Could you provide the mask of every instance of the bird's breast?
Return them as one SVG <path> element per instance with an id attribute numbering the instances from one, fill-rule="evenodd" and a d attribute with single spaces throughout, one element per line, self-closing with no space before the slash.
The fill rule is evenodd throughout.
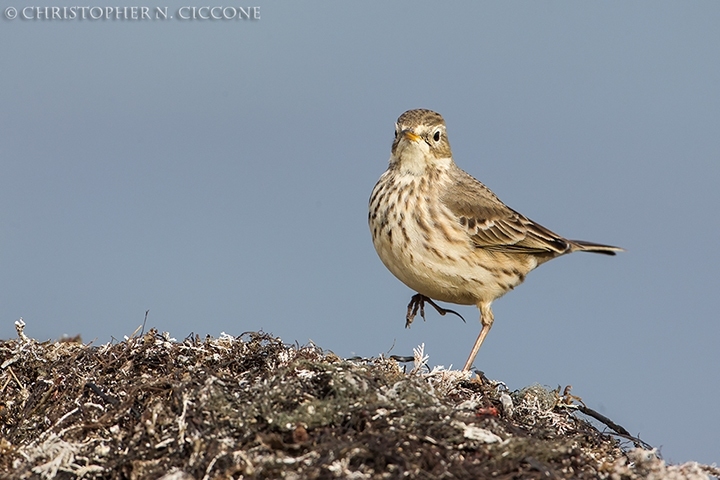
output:
<path id="1" fill-rule="evenodd" d="M 444 182 L 441 176 L 432 180 L 426 176 L 403 175 L 388 171 L 380 178 L 371 196 L 369 208 L 369 224 L 375 248 L 383 263 L 395 276 L 412 289 L 433 299 L 460 304 L 475 304 L 482 300 L 493 300 L 522 281 L 524 274 L 507 268 L 498 270 L 498 255 L 475 247 L 467 234 L 451 211 L 440 202 Z"/>

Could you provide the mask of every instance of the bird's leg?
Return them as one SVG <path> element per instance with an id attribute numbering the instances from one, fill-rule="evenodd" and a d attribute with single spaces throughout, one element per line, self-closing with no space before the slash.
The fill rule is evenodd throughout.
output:
<path id="1" fill-rule="evenodd" d="M 419 310 L 421 318 L 425 321 L 424 304 L 426 302 L 433 306 L 440 315 L 443 316 L 448 313 L 451 313 L 459 317 L 465 322 L 464 318 L 458 313 L 452 310 L 443 308 L 438 305 L 432 300 L 430 298 L 418 293 L 412 297 L 407 309 L 405 328 L 409 328 Z"/>
<path id="2" fill-rule="evenodd" d="M 424 297 L 424 300 L 428 302 L 431 306 L 433 306 L 440 315 L 443 316 L 448 313 L 454 314 L 455 315 L 459 317 L 465 323 L 466 323 L 465 319 L 458 313 L 456 311 L 448 309 L 443 308 L 438 305 L 431 299 L 427 297 Z"/>
<path id="3" fill-rule="evenodd" d="M 485 338 L 489 332 L 494 321 L 494 317 L 489 304 L 481 303 L 478 306 L 481 316 L 480 320 L 482 325 L 481 330 L 477 338 L 463 369 L 463 371 L 469 371 L 471 368 L 478 352 Z"/>

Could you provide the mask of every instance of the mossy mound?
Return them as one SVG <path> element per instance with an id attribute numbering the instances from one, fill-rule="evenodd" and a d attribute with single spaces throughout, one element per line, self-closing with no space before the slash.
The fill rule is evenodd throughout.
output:
<path id="1" fill-rule="evenodd" d="M 602 432 L 576 414 L 571 397 L 537 387 L 510 393 L 502 384 L 465 373 L 425 367 L 422 351 L 416 352 L 415 367 L 408 373 L 393 359 L 344 360 L 313 345 L 292 346 L 262 332 L 202 339 L 194 335 L 180 342 L 154 331 L 116 343 L 92 347 L 76 341 L 39 343 L 20 334 L 19 340 L 0 341 L 0 474 L 9 479 L 44 478 L 128 479 L 299 478 L 576 478 L 708 478 L 709 468 L 692 463 L 668 467 L 652 451 L 627 449 L 613 436 Z"/>

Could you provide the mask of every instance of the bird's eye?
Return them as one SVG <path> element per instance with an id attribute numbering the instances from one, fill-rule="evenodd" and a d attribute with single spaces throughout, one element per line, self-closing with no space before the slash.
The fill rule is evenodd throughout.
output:
<path id="1" fill-rule="evenodd" d="M 440 140 L 441 134 L 439 130 L 438 130 L 434 133 L 433 137 L 434 141 L 438 142 Z"/>

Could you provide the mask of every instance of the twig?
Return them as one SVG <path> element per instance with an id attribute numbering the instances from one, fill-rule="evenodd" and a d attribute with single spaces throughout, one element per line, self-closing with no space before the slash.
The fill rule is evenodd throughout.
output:
<path id="1" fill-rule="evenodd" d="M 25 387 L 17 377 L 14 372 L 12 368 L 13 367 L 9 367 L 8 366 L 7 371 L 9 371 L 11 376 L 15 381 L 17 383 L 21 390 L 25 391 L 26 389 Z M 8 380 L 3 386 L 0 390 L 1 391 L 2 391 L 6 388 L 9 383 L 11 379 L 9 377 Z"/>
<path id="2" fill-rule="evenodd" d="M 119 400 L 104 393 L 100 387 L 93 383 L 87 382 L 85 385 L 85 387 L 93 391 L 97 395 L 104 401 L 114 406 L 119 404 L 120 402 Z"/>
<path id="3" fill-rule="evenodd" d="M 141 336 L 144 334 L 144 331 L 146 324 L 149 312 L 149 308 L 147 311 L 146 309 L 144 320 L 142 325 Z"/>
<path id="4" fill-rule="evenodd" d="M 584 405 L 575 405 L 576 409 L 585 414 L 599 421 L 614 431 L 616 435 L 627 439 L 633 442 L 636 447 L 641 447 L 645 449 L 652 449 L 652 446 L 638 438 L 633 436 L 623 427 L 612 421 L 612 420 L 596 411 Z"/>

